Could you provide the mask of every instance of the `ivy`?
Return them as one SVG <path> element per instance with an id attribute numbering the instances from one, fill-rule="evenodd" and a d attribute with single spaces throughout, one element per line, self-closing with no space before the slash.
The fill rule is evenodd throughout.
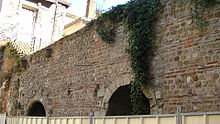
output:
<path id="1" fill-rule="evenodd" d="M 150 79 L 149 68 L 150 56 L 152 56 L 152 50 L 154 47 L 155 32 L 154 31 L 154 24 L 161 10 L 162 6 L 160 0 L 130 0 L 129 2 L 123 5 L 119 5 L 113 8 L 100 16 L 95 20 L 91 21 L 87 26 L 95 24 L 96 26 L 96 31 L 105 42 L 110 43 L 114 43 L 114 28 L 120 23 L 122 23 L 126 30 L 129 36 L 128 41 L 128 47 L 126 51 L 130 56 L 131 65 L 130 65 L 132 69 L 134 74 L 134 78 L 131 82 L 131 97 L 133 108 L 133 114 L 143 114 L 146 110 L 147 106 L 142 104 L 141 100 L 143 96 L 142 88 L 142 85 L 147 83 Z M 204 9 L 210 7 L 218 1 L 219 2 L 220 0 L 174 0 L 174 2 L 180 1 L 185 4 L 189 2 L 193 4 L 193 8 L 192 15 L 195 26 L 201 30 L 205 29 L 207 25 L 204 19 L 203 15 Z"/>
<path id="2" fill-rule="evenodd" d="M 131 65 L 130 65 L 132 69 L 134 74 L 134 78 L 131 82 L 131 100 L 133 107 L 133 114 L 142 114 L 146 111 L 147 105 L 142 104 L 141 100 L 143 96 L 143 93 L 141 87 L 142 85 L 147 83 L 150 77 L 149 74 L 149 67 L 150 57 L 152 54 L 152 49 L 154 46 L 154 38 L 155 40 L 154 28 L 153 26 L 161 9 L 161 4 L 159 0 L 132 0 L 128 2 L 128 3 L 114 7 L 109 11 L 103 14 L 98 18 L 94 21 L 93 21 L 88 25 L 95 24 L 96 26 L 96 32 L 100 35 L 102 39 L 108 43 L 114 42 L 114 29 L 117 23 L 121 23 L 123 24 L 129 36 L 128 41 L 128 47 L 126 51 L 130 56 Z"/>
<path id="3" fill-rule="evenodd" d="M 204 13 L 205 12 L 207 8 L 213 7 L 216 3 L 220 3 L 220 0 L 173 0 L 175 4 L 176 3 L 179 2 L 179 5 L 184 5 L 188 3 L 189 3 L 193 4 L 192 11 L 192 18 L 194 26 L 201 31 L 205 31 L 208 25 L 206 21 L 205 22 Z"/>
<path id="4" fill-rule="evenodd" d="M 17 53 L 17 51 L 12 47 L 9 48 L 9 53 L 13 56 L 17 58 L 19 58 L 21 55 Z"/>
<path id="5" fill-rule="evenodd" d="M 16 64 L 15 69 L 17 69 L 17 71 L 20 71 L 21 68 L 19 67 L 26 68 L 27 66 L 27 60 L 24 55 L 19 54 L 16 50 L 16 49 L 11 46 L 8 44 L 8 52 L 11 56 L 12 57 L 16 60 Z"/>
<path id="6" fill-rule="evenodd" d="M 194 4 L 193 10 L 192 13 L 193 20 L 193 24 L 195 24 L 196 28 L 197 28 L 202 31 L 204 31 L 206 28 L 208 24 L 207 23 L 206 21 L 205 23 L 204 15 L 205 9 L 210 7 L 216 3 L 216 1 L 214 0 L 190 0 L 191 3 Z"/>

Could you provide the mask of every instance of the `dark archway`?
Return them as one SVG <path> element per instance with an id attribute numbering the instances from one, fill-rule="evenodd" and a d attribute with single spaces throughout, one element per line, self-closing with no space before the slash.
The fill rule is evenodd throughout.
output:
<path id="1" fill-rule="evenodd" d="M 42 103 L 40 102 L 34 102 L 31 106 L 28 111 L 28 114 L 26 115 L 31 116 L 46 116 L 45 108 L 44 107 Z"/>
<path id="2" fill-rule="evenodd" d="M 131 91 L 130 89 L 130 85 L 125 85 L 120 87 L 114 92 L 109 101 L 108 108 L 106 115 L 107 116 L 114 116 L 127 115 L 131 115 L 132 113 L 132 105 L 130 95 Z M 147 115 L 150 114 L 150 104 L 148 98 L 143 94 L 142 94 L 143 96 L 142 103 L 146 105 L 147 106 L 146 110 L 147 111 L 143 113 L 143 115 Z"/>

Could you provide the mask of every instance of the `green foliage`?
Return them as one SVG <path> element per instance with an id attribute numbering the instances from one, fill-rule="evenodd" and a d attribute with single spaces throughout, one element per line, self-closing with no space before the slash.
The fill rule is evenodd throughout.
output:
<path id="1" fill-rule="evenodd" d="M 209 8 L 213 6 L 217 3 L 217 0 L 173 0 L 176 4 L 178 1 L 179 5 L 184 5 L 190 2 L 192 5 L 193 3 L 192 14 L 192 18 L 194 26 L 201 31 L 205 31 L 208 25 L 206 21 L 205 22 L 204 13 L 205 12 L 207 8 Z"/>
<path id="2" fill-rule="evenodd" d="M 112 43 L 113 41 L 115 24 L 123 23 L 128 32 L 129 37 L 128 41 L 129 45 L 126 51 L 130 55 L 131 65 L 130 65 L 134 73 L 134 77 L 131 83 L 131 96 L 133 107 L 133 114 L 142 114 L 147 109 L 146 105 L 143 105 L 141 101 L 143 92 L 141 88 L 142 84 L 147 83 L 148 79 L 150 78 L 149 73 L 149 63 L 150 59 L 149 58 L 152 54 L 152 49 L 154 46 L 153 42 L 155 37 L 154 30 L 153 26 L 161 9 L 161 4 L 159 0 L 132 0 L 126 4 L 114 7 L 109 11 L 103 14 L 96 20 L 90 23 L 89 25 L 94 24 L 96 25 L 96 32 L 100 35 L 102 39 L 108 43 Z"/>
<path id="3" fill-rule="evenodd" d="M 193 19 L 193 23 L 196 27 L 197 28 L 202 31 L 206 31 L 205 30 L 208 24 L 207 23 L 206 21 L 205 23 L 204 14 L 205 9 L 210 7 L 215 4 L 216 1 L 214 0 L 190 0 L 191 3 L 195 5 L 194 6 L 192 13 Z"/>
<path id="4" fill-rule="evenodd" d="M 26 61 L 26 60 L 25 56 L 18 53 L 17 53 L 16 49 L 12 48 L 14 47 L 9 47 L 8 50 L 9 50 L 9 54 L 13 57 L 14 57 L 16 61 L 16 65 L 17 67 L 21 67 L 22 63 L 22 62 Z M 19 70 L 19 68 L 15 68 L 18 70 Z M 23 66 L 22 65 L 22 67 L 23 67 Z"/>
<path id="5" fill-rule="evenodd" d="M 108 43 L 114 42 L 112 41 L 114 40 L 112 36 L 114 36 L 114 31 L 112 26 L 110 25 L 105 25 L 103 26 L 97 30 L 97 32 L 102 38 L 102 39 Z"/>
<path id="6" fill-rule="evenodd" d="M 102 39 L 108 43 L 110 43 L 114 42 L 114 34 L 115 36 L 114 31 L 115 25 L 123 21 L 124 21 L 124 16 L 125 16 L 123 12 L 124 10 L 125 5 L 120 5 L 116 7 L 111 8 L 113 9 L 105 13 L 100 16 L 99 17 L 96 21 L 91 23 L 95 23 L 97 26 L 96 30 L 99 35 L 100 35 Z"/>
<path id="7" fill-rule="evenodd" d="M 9 53 L 13 56 L 19 58 L 21 55 L 17 53 L 17 52 L 14 48 L 10 47 L 9 49 Z"/>
<path id="8" fill-rule="evenodd" d="M 119 5 L 115 7 L 103 14 L 97 19 L 91 22 L 87 26 L 95 24 L 97 32 L 105 42 L 110 43 L 114 42 L 114 29 L 117 23 L 122 23 L 128 33 L 129 37 L 128 41 L 129 45 L 126 51 L 130 55 L 131 65 L 130 65 L 134 73 L 134 77 L 131 83 L 131 96 L 133 107 L 133 114 L 141 114 L 146 110 L 146 106 L 141 103 L 142 92 L 141 87 L 143 84 L 147 83 L 150 77 L 149 71 L 149 67 L 150 57 L 152 54 L 152 49 L 154 46 L 154 37 L 155 39 L 154 29 L 153 25 L 157 18 L 162 7 L 160 0 L 132 0 L 127 3 L 123 5 Z M 204 9 L 209 7 L 214 4 L 215 4 L 216 0 L 173 0 L 177 2 L 181 1 L 181 4 L 186 4 L 188 1 L 194 5 L 192 13 L 193 19 L 193 23 L 196 27 L 202 31 L 206 29 L 207 24 L 204 19 L 203 15 Z"/>
<path id="9" fill-rule="evenodd" d="M 143 100 L 145 96 L 142 91 L 140 82 L 136 81 L 138 80 L 133 80 L 131 83 L 131 96 L 130 94 L 132 105 L 132 114 L 139 115 L 144 115 L 147 111 L 148 113 L 148 108 L 148 107 L 150 107 L 145 104 L 143 104 Z"/>

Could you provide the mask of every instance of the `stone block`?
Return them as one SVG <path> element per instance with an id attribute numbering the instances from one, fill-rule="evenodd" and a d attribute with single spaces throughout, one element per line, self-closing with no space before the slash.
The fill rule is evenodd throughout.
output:
<path id="1" fill-rule="evenodd" d="M 161 91 L 156 91 L 155 94 L 155 98 L 157 99 L 161 99 L 162 97 Z"/>

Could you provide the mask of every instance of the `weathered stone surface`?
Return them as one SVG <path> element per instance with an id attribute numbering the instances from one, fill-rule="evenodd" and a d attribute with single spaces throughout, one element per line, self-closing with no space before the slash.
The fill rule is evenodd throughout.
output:
<path id="1" fill-rule="evenodd" d="M 219 28 L 220 24 L 218 16 L 208 16 L 212 14 L 216 14 L 220 11 L 218 6 L 216 6 L 211 9 L 207 9 L 205 13 L 206 21 L 210 24 L 205 32 L 200 32 L 195 28 L 193 28 L 192 19 L 190 12 L 189 6 L 187 4 L 185 7 L 177 6 L 174 7 L 172 1 L 167 1 L 163 14 L 164 15 L 157 24 L 157 34 L 158 48 L 156 49 L 155 56 L 152 62 L 152 75 L 156 78 L 153 80 L 158 80 L 161 82 L 157 84 L 163 86 L 159 88 L 156 84 L 155 90 L 160 90 L 164 97 L 159 102 L 163 103 L 162 109 L 163 109 L 162 113 L 176 113 L 176 106 L 183 106 L 183 112 L 217 111 L 219 111 L 220 103 L 219 105 L 220 98 L 219 83 L 220 63 L 219 58 L 220 54 L 219 52 L 220 42 L 219 38 L 220 34 Z"/>
<path id="2" fill-rule="evenodd" d="M 95 115 L 105 115 L 109 100 L 114 92 L 121 86 L 129 84 L 133 76 L 130 66 L 129 56 L 125 53 L 127 36 L 123 31 L 122 25 L 116 29 L 117 33 L 115 38 L 116 42 L 112 44 L 108 44 L 101 40 L 95 31 L 94 27 L 89 28 L 85 28 L 77 32 L 58 41 L 46 48 L 53 51 L 50 57 L 45 57 L 45 49 L 35 53 L 28 58 L 28 65 L 27 69 L 17 74 L 13 74 L 11 81 L 8 103 L 9 108 L 14 108 L 15 104 L 20 104 L 20 109 L 7 109 L 9 114 L 15 114 L 17 112 L 22 115 L 26 114 L 31 104 L 37 100 L 43 103 L 48 115 L 57 116 L 66 116 L 87 115 L 91 111 L 95 111 Z M 204 14 L 207 15 L 206 21 L 209 22 L 208 30 L 202 33 L 193 27 L 191 15 L 188 6 L 184 8 L 179 6 L 173 7 L 172 1 L 166 1 L 166 6 L 159 21 L 156 23 L 156 41 L 157 47 L 151 62 L 151 73 L 153 78 L 148 85 L 143 86 L 145 95 L 149 98 L 151 109 L 151 114 L 162 113 L 176 113 L 176 106 L 182 106 L 183 112 L 195 112 L 220 111 L 220 49 L 220 28 L 219 16 L 208 16 L 211 13 L 219 13 L 220 10 L 217 6 L 212 8 Z"/>
<path id="3" fill-rule="evenodd" d="M 120 86 L 129 84 L 132 77 L 131 70 L 129 66 L 129 58 L 125 52 L 127 44 L 125 41 L 126 39 L 123 35 L 122 25 L 117 28 L 116 42 L 113 44 L 108 44 L 102 41 L 95 31 L 94 28 L 82 30 L 55 43 L 47 48 L 37 52 L 28 58 L 28 64 L 27 69 L 23 71 L 18 75 L 14 75 L 11 81 L 10 91 L 9 106 L 12 106 L 7 110 L 11 114 L 16 114 L 14 104 L 20 103 L 22 107 L 18 110 L 20 114 L 26 114 L 28 109 L 32 103 L 37 100 L 42 102 L 44 105 L 48 114 L 55 116 L 87 115 L 91 111 L 102 114 L 106 109 L 106 104 L 115 90 Z M 45 49 L 52 49 L 51 57 L 45 56 Z M 19 81 L 19 89 L 17 92 L 15 85 Z M 109 89 L 109 95 L 105 94 Z M 105 96 L 106 101 L 102 100 Z M 16 98 L 16 101 L 11 100 Z"/>

